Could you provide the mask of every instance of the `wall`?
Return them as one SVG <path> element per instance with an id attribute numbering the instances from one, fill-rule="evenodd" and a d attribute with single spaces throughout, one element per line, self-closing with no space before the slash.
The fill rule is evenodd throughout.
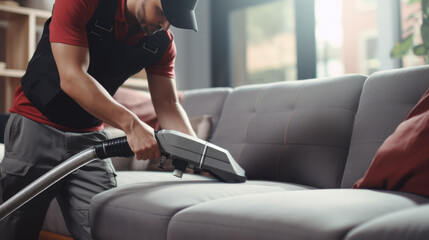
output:
<path id="1" fill-rule="evenodd" d="M 175 39 L 177 49 L 176 68 L 176 75 L 177 89 L 182 90 L 211 87 L 211 56 L 210 11 L 210 0 L 200 0 L 197 5 L 196 12 L 199 31 L 197 32 L 190 30 L 179 29 L 172 27 Z"/>

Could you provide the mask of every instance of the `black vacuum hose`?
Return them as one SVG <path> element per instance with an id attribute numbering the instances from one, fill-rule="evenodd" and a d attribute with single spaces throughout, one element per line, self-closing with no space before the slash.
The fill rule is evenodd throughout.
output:
<path id="1" fill-rule="evenodd" d="M 120 137 L 118 138 L 112 139 L 101 142 L 94 146 L 95 153 L 97 158 L 103 159 L 111 157 L 130 157 L 134 155 L 134 154 L 129 145 L 126 137 Z"/>

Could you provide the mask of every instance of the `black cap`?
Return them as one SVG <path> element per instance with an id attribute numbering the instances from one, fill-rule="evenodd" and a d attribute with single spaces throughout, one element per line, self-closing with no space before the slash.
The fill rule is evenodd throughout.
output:
<path id="1" fill-rule="evenodd" d="M 161 0 L 163 11 L 166 17 L 170 24 L 178 28 L 191 29 L 198 31 L 197 21 L 195 15 L 195 8 L 198 0 Z"/>

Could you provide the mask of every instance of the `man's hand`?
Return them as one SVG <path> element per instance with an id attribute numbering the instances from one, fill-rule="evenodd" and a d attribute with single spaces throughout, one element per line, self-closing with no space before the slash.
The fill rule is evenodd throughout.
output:
<path id="1" fill-rule="evenodd" d="M 139 120 L 137 121 L 130 131 L 126 133 L 127 139 L 130 146 L 135 155 L 136 159 L 139 160 L 157 159 L 161 156 L 159 148 L 155 135 L 154 129 Z"/>

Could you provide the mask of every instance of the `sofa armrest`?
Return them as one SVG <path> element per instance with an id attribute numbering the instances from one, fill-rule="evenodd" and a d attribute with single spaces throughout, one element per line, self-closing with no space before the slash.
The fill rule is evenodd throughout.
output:
<path id="1" fill-rule="evenodd" d="M 0 143 L 0 163 L 1 163 L 4 157 L 4 144 Z"/>

